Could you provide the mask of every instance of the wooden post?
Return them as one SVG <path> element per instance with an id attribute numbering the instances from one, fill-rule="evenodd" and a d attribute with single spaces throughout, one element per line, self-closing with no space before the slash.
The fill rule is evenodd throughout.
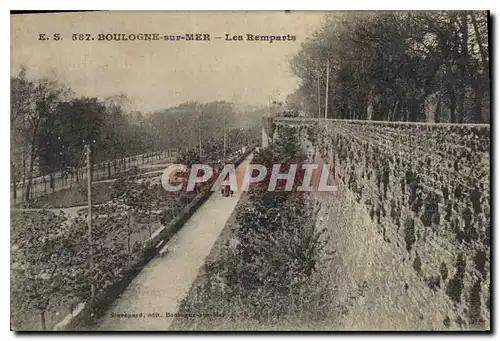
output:
<path id="1" fill-rule="evenodd" d="M 328 105 L 328 99 L 329 81 L 329 76 L 330 70 L 329 59 L 327 59 L 326 64 L 326 78 L 325 97 L 325 119 L 327 119 Z"/>
<path id="2" fill-rule="evenodd" d="M 89 143 L 87 146 L 86 160 L 87 164 L 87 184 L 88 206 L 88 216 L 87 220 L 88 226 L 88 235 L 89 251 L 89 269 L 92 274 L 93 262 L 93 258 L 92 235 L 92 210 L 91 187 L 92 183 L 91 174 L 90 155 L 91 151 L 90 144 Z M 95 288 L 94 283 L 91 283 L 91 297 L 95 297 Z"/>
<path id="3" fill-rule="evenodd" d="M 320 90 L 320 80 L 318 76 L 317 78 L 317 93 L 318 101 L 317 99 L 318 107 L 318 118 L 322 117 L 321 116 L 321 107 Z"/>
<path id="4" fill-rule="evenodd" d="M 201 112 L 198 108 L 198 113 L 200 117 L 199 116 L 198 125 L 198 133 L 199 151 L 199 157 L 201 161 L 202 155 L 202 148 L 201 131 Z"/>
<path id="5" fill-rule="evenodd" d="M 223 163 L 225 163 L 226 157 L 226 120 L 224 115 L 223 122 Z"/>

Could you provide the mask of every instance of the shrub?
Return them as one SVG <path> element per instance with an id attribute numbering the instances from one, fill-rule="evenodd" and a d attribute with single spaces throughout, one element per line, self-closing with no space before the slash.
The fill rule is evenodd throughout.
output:
<path id="1" fill-rule="evenodd" d="M 415 242 L 416 241 L 415 230 L 415 223 L 413 219 L 408 217 L 405 222 L 405 238 L 406 248 L 408 252 L 411 250 L 412 246 Z"/>

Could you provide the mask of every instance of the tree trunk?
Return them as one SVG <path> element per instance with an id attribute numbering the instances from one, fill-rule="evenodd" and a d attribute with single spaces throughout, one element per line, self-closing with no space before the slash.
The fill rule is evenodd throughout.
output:
<path id="1" fill-rule="evenodd" d="M 490 120 L 486 117 L 486 113 L 482 113 L 485 109 L 482 102 L 484 97 L 489 91 L 489 63 L 487 60 L 487 54 L 485 51 L 481 35 L 478 26 L 474 12 L 470 11 L 469 13 L 474 30 L 476 41 L 480 52 L 482 69 L 482 75 L 478 76 L 475 82 L 474 108 L 473 119 L 474 122 L 487 122 Z"/>
<path id="2" fill-rule="evenodd" d="M 25 197 L 26 202 L 30 201 L 31 197 L 32 181 L 32 176 L 34 168 L 34 161 L 35 163 L 34 156 L 34 147 L 33 149 L 33 153 L 30 157 L 30 162 L 27 177 L 28 178 L 27 181 Z"/>
<path id="3" fill-rule="evenodd" d="M 132 252 L 130 243 L 132 232 L 133 234 L 132 224 L 132 220 L 130 216 L 129 217 L 127 220 L 128 229 L 127 238 L 127 246 L 128 260 L 128 264 L 131 265 L 132 261 Z"/>
<path id="4" fill-rule="evenodd" d="M 482 113 L 483 112 L 482 103 L 484 92 L 483 87 L 479 83 L 481 82 L 477 82 L 476 85 L 474 93 L 473 120 L 474 123 L 483 123 L 486 121 L 485 120 Z"/>
<path id="5" fill-rule="evenodd" d="M 12 191 L 14 203 L 16 203 L 17 197 L 17 177 L 15 171 L 15 166 L 14 168 L 12 161 L 11 164 L 11 175 L 12 187 L 13 193 Z"/>
<path id="6" fill-rule="evenodd" d="M 22 182 L 21 193 L 21 197 L 24 198 L 25 196 L 26 177 L 26 155 L 25 148 L 23 145 L 22 158 Z"/>
<path id="7" fill-rule="evenodd" d="M 455 113 L 456 108 L 456 104 L 454 99 L 450 104 L 450 121 L 451 123 L 455 123 L 457 122 L 456 115 L 456 111 Z"/>
<path id="8" fill-rule="evenodd" d="M 395 104 L 392 112 L 392 116 L 390 118 L 391 121 L 396 121 L 398 116 L 399 110 L 399 100 L 397 100 Z"/>
<path id="9" fill-rule="evenodd" d="M 456 122 L 459 123 L 463 123 L 465 114 L 465 88 L 461 87 L 458 94 L 457 99 L 456 118 Z"/>
<path id="10" fill-rule="evenodd" d="M 131 260 L 132 255 L 131 254 L 131 250 L 130 241 L 131 233 L 129 229 L 129 232 L 127 236 L 127 246 L 128 260 L 129 267 L 132 261 Z M 129 228 L 130 230 L 130 227 Z"/>
<path id="11" fill-rule="evenodd" d="M 457 120 L 460 124 L 464 121 L 465 115 L 465 103 L 466 91 L 468 84 L 468 74 L 467 70 L 468 58 L 468 33 L 467 14 L 463 13 L 461 15 L 462 22 L 461 23 L 460 30 L 462 37 L 461 48 L 460 65 L 459 69 L 460 75 L 460 88 L 457 100 L 458 100 L 457 111 Z"/>
<path id="12" fill-rule="evenodd" d="M 369 102 L 366 109 L 366 119 L 369 120 L 373 120 L 373 106 L 371 102 Z"/>
<path id="13" fill-rule="evenodd" d="M 450 102 L 449 106 L 450 112 L 450 122 L 452 123 L 456 123 L 457 119 L 456 118 L 456 111 L 455 113 L 456 107 L 456 97 L 455 92 L 452 85 L 450 85 L 449 84 L 448 89 L 450 96 Z"/>
<path id="14" fill-rule="evenodd" d="M 409 110 L 408 121 L 413 122 L 419 122 L 423 121 L 422 118 L 423 116 L 425 119 L 425 115 L 422 110 L 422 103 L 417 99 L 412 99 L 409 104 L 410 104 Z"/>
<path id="15" fill-rule="evenodd" d="M 483 72 L 485 75 L 489 74 L 489 66 L 487 61 L 486 60 L 486 53 L 484 47 L 479 30 L 475 16 L 474 12 L 470 10 L 469 14 L 471 18 L 477 43 L 479 48 L 481 59 L 482 64 Z"/>
<path id="16" fill-rule="evenodd" d="M 441 118 L 442 100 L 441 93 L 440 93 L 437 104 L 436 108 L 435 117 L 435 123 L 440 123 Z"/>
<path id="17" fill-rule="evenodd" d="M 45 331 L 46 329 L 45 311 L 46 310 L 41 310 L 40 315 L 40 321 L 42 330 Z"/>

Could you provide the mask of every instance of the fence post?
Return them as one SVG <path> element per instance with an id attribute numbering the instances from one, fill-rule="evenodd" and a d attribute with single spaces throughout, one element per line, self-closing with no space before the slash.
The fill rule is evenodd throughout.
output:
<path id="1" fill-rule="evenodd" d="M 13 188 L 13 198 L 15 204 L 17 200 L 17 183 L 14 181 L 12 188 Z"/>
<path id="2" fill-rule="evenodd" d="M 54 186 L 55 187 L 53 174 L 50 174 L 50 187 L 52 191 L 52 194 L 55 190 Z"/>

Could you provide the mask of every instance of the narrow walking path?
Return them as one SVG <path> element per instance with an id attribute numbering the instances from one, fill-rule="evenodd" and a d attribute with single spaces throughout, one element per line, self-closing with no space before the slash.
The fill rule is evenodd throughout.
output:
<path id="1" fill-rule="evenodd" d="M 50 191 L 50 180 L 49 175 L 37 177 L 33 179 L 32 188 L 33 197 L 37 198 L 44 195 L 60 191 L 71 187 L 76 184 L 76 180 L 66 179 L 66 181 L 62 181 L 60 174 L 56 174 L 54 178 L 54 191 Z M 166 157 L 159 160 L 157 159 L 149 161 L 143 164 L 133 164 L 123 170 L 136 166 L 140 169 L 152 169 L 166 167 L 177 159 L 174 157 Z M 11 205 L 20 203 L 25 201 L 24 199 L 25 184 L 18 184 L 16 191 L 16 200 L 14 204 L 14 192 L 12 186 L 10 191 Z M 112 182 L 116 180 L 116 178 L 111 179 L 95 180 L 92 183 L 105 182 Z M 135 157 L 140 160 L 141 155 Z M 116 172 L 112 174 L 116 177 Z M 86 181 L 85 175 L 83 180 Z"/>
<path id="2" fill-rule="evenodd" d="M 205 260 L 240 198 L 241 192 L 237 192 L 231 197 L 224 197 L 218 191 L 213 193 L 186 223 L 182 228 L 168 243 L 170 252 L 163 256 L 153 259 L 130 284 L 121 296 L 114 302 L 95 330 L 167 330 L 172 322 L 182 300 L 187 294 L 200 268 L 204 264 Z M 244 173 L 253 156 L 249 156 L 237 169 L 238 184 L 241 184 Z M 139 314 L 143 313 L 143 317 L 117 317 L 116 314 Z"/>
<path id="3" fill-rule="evenodd" d="M 47 211 L 52 212 L 57 214 L 61 212 L 66 213 L 69 217 L 70 218 L 74 218 L 78 216 L 78 211 L 80 210 L 88 207 L 88 205 L 79 205 L 81 206 L 76 206 L 61 208 L 18 208 L 12 209 L 12 211 L 27 212 L 36 212 Z M 94 205 L 91 207 L 96 207 L 101 205 Z"/>

